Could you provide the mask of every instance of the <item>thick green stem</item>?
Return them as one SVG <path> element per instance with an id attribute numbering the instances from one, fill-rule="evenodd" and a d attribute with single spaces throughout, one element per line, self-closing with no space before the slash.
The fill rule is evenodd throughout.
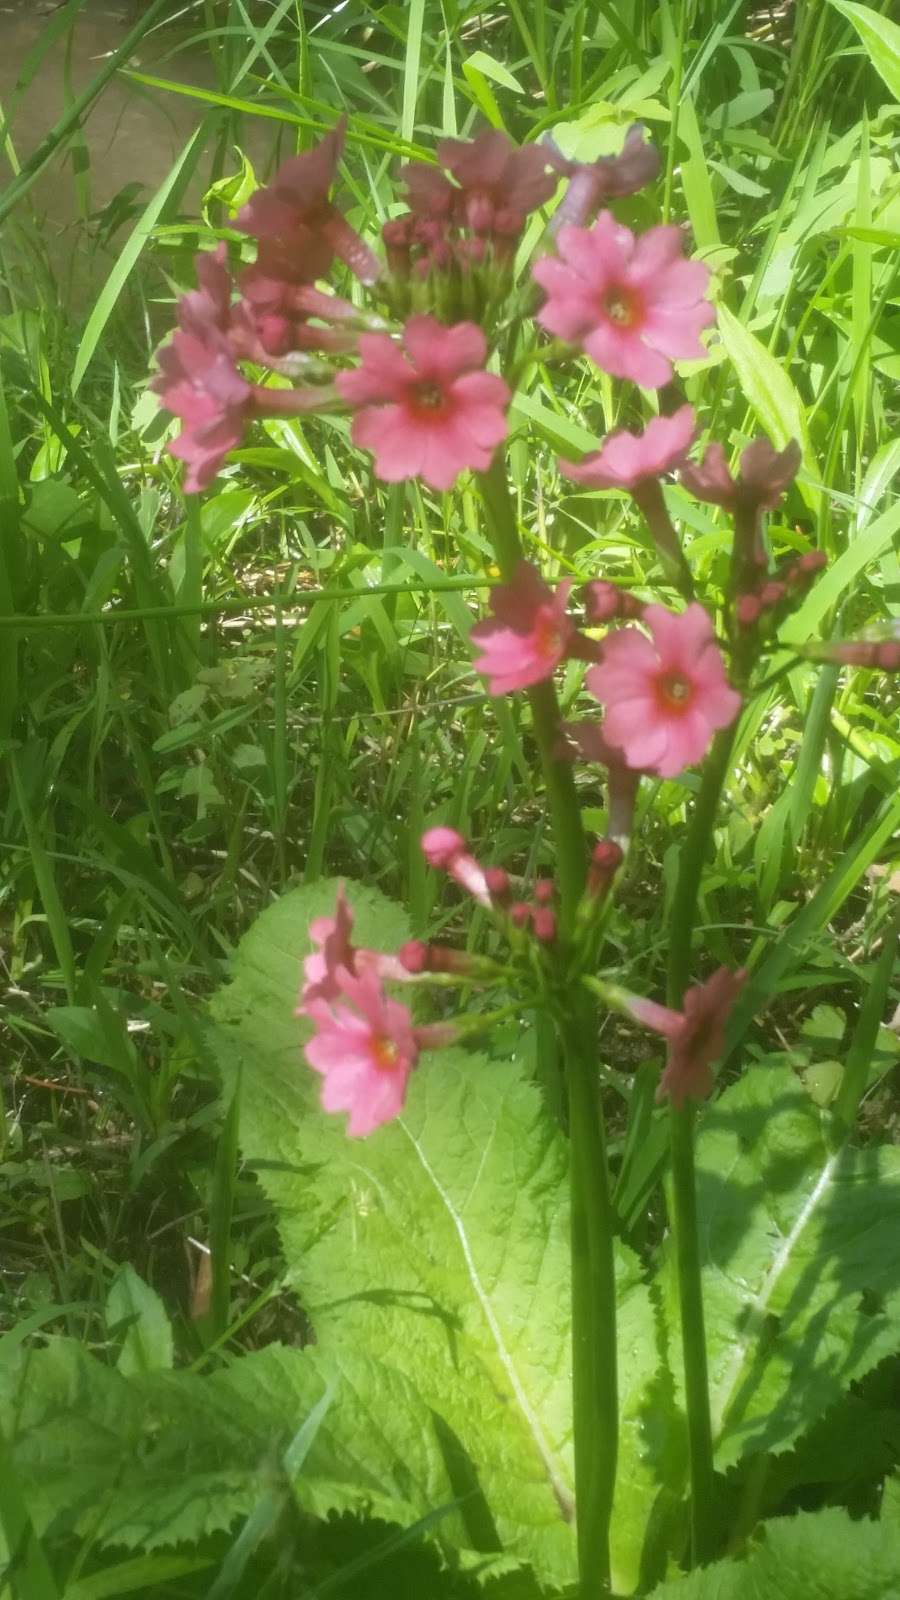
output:
<path id="1" fill-rule="evenodd" d="M 670 1136 L 672 1219 L 678 1281 L 688 1433 L 691 1488 L 691 1531 L 692 1565 L 698 1565 L 711 1558 L 715 1524 L 712 1519 L 714 1482 L 713 1451 L 701 1269 L 699 1250 L 694 1153 L 694 1105 L 686 1100 L 681 1109 L 670 1109 Z"/>
<path id="2" fill-rule="evenodd" d="M 596 1070 L 596 1007 L 589 999 L 573 998 L 570 1024 L 562 1029 L 569 1100 L 571 1215 L 573 1418 L 580 1600 L 593 1600 L 610 1592 L 609 1534 L 615 1488 L 618 1434 L 618 1405 L 615 1271 L 613 1249 L 614 1222 L 608 1175 L 604 1126 Z"/>
<path id="3" fill-rule="evenodd" d="M 580 1600 L 597 1600 L 610 1593 L 609 1532 L 615 1484 L 618 1423 L 614 1230 L 607 1166 L 605 1135 L 596 1068 L 597 1010 L 591 995 L 565 995 L 566 1017 L 558 1025 L 565 1060 L 569 1110 L 571 1194 L 573 1419 Z M 587 849 L 571 764 L 557 758 L 560 713 L 552 681 L 535 685 L 529 692 L 534 731 L 540 754 L 555 843 L 563 949 L 574 924 L 586 881 Z M 523 555 L 503 459 L 498 456 L 480 480 L 489 529 L 501 574 L 509 581 Z"/>
<path id="4" fill-rule="evenodd" d="M 692 944 L 698 895 L 705 857 L 709 846 L 722 789 L 728 769 L 736 731 L 734 725 L 717 733 L 704 769 L 699 790 L 681 854 L 670 922 L 667 991 L 668 1005 L 678 1009 L 691 976 Z"/>
<path id="5" fill-rule="evenodd" d="M 681 1109 L 670 1109 L 670 1133 L 672 1217 L 678 1281 L 690 1459 L 692 1560 L 695 1565 L 710 1558 L 714 1533 L 712 1517 L 714 1477 L 712 1435 L 698 1231 L 694 1155 L 694 1107 L 687 1101 Z M 667 996 L 670 1007 L 679 1008 L 691 975 L 692 941 L 701 876 L 734 743 L 734 727 L 718 732 L 706 765 L 680 860 L 670 926 Z"/>

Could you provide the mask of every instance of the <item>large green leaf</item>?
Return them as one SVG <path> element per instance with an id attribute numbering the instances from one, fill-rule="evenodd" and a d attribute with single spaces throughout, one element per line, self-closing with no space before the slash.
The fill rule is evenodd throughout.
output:
<path id="1" fill-rule="evenodd" d="M 697 1148 L 698 1200 L 701 1213 L 711 1402 L 719 1466 L 727 1467 L 748 1451 L 783 1449 L 836 1401 L 847 1387 L 900 1345 L 900 1148 L 874 1146 L 831 1153 L 824 1140 L 821 1114 L 788 1067 L 769 1066 L 752 1069 L 720 1098 L 706 1119 Z"/>
<path id="2" fill-rule="evenodd" d="M 440 1441 L 427 1416 L 415 1413 L 405 1380 L 395 1369 L 363 1355 L 345 1351 L 337 1363 L 314 1350 L 300 1351 L 273 1345 L 207 1377 L 186 1373 L 156 1372 L 128 1377 L 100 1363 L 75 1342 L 58 1338 L 41 1350 L 14 1349 L 0 1362 L 0 1399 L 23 1492 L 39 1532 L 61 1517 L 102 1543 L 147 1550 L 194 1541 L 231 1525 L 282 1475 L 303 1509 L 322 1517 L 331 1511 L 364 1511 L 405 1524 L 455 1499 Z M 291 1474 L 289 1446 L 330 1385 L 334 1395 L 297 1476 Z"/>
<path id="3" fill-rule="evenodd" d="M 764 1538 L 748 1559 L 740 1562 L 722 1562 L 653 1590 L 652 1600 L 895 1600 L 900 1591 L 900 1529 L 885 1522 L 853 1521 L 843 1509 L 830 1508 L 816 1513 L 775 1520 L 764 1525 Z"/>
<path id="4" fill-rule="evenodd" d="M 481 1490 L 463 1509 L 470 1546 L 483 1551 L 498 1547 L 534 1568 L 546 1583 L 559 1586 L 574 1577 L 570 1386 L 567 1149 L 518 1063 L 450 1049 L 426 1058 L 414 1076 L 403 1118 L 361 1142 L 347 1139 L 342 1120 L 321 1113 L 316 1104 L 316 1080 L 301 1058 L 302 1029 L 291 1013 L 309 920 L 334 907 L 334 883 L 292 892 L 263 915 L 238 949 L 233 982 L 214 1002 L 219 1053 L 239 1052 L 244 1062 L 241 1142 L 280 1211 L 285 1254 L 325 1355 L 365 1349 L 397 1367 L 415 1390 L 421 1415 L 438 1414 L 453 1482 Z M 660 1489 L 658 1463 L 681 1437 L 666 1398 L 653 1312 L 632 1256 L 619 1259 L 624 1318 L 622 1475 L 615 1519 L 617 1587 L 633 1586 L 648 1510 Z M 401 914 L 373 890 L 351 888 L 360 942 L 391 949 L 407 935 Z M 373 1393 L 373 1410 L 385 1402 Z"/>

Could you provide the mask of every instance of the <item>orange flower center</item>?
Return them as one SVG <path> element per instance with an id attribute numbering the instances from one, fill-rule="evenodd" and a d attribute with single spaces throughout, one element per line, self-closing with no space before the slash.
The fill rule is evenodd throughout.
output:
<path id="1" fill-rule="evenodd" d="M 542 618 L 536 622 L 533 637 L 537 653 L 541 658 L 548 659 L 558 655 L 561 643 L 561 632 L 558 621 L 554 618 Z"/>
<path id="2" fill-rule="evenodd" d="M 390 1071 L 396 1068 L 399 1063 L 399 1051 L 394 1041 L 389 1036 L 375 1036 L 372 1042 L 372 1055 L 376 1066 L 381 1070 Z"/>
<path id="3" fill-rule="evenodd" d="M 637 296 L 625 286 L 619 285 L 611 289 L 603 298 L 602 306 L 605 313 L 613 323 L 622 328 L 632 327 L 639 319 L 640 304 Z"/>
<path id="4" fill-rule="evenodd" d="M 687 711 L 692 697 L 693 690 L 691 683 L 683 675 L 676 672 L 662 674 L 658 681 L 658 693 L 665 709 L 672 711 Z"/>
<path id="5" fill-rule="evenodd" d="M 415 397 L 415 403 L 418 408 L 427 412 L 433 412 L 439 410 L 444 404 L 444 393 L 440 385 L 432 381 L 424 381 L 416 386 Z"/>

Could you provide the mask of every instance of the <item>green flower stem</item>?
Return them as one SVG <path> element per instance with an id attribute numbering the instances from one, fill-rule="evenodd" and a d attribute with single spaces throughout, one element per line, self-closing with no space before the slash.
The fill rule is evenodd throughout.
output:
<path id="1" fill-rule="evenodd" d="M 610 1593 L 609 1529 L 615 1484 L 618 1423 L 615 1280 L 613 1246 L 613 1218 L 608 1177 L 605 1134 L 596 1070 L 597 1013 L 595 1000 L 588 994 L 565 996 L 569 1011 L 558 1026 L 565 1062 L 569 1109 L 571 1202 L 573 1413 L 580 1600 L 596 1600 Z M 557 757 L 560 715 L 553 684 L 545 681 L 529 691 L 535 737 L 539 747 L 555 841 L 561 930 L 564 939 L 572 936 L 586 881 L 587 849 L 571 764 Z M 488 525 L 501 575 L 509 580 L 523 555 L 503 458 L 498 456 L 480 480 Z"/>
<path id="2" fill-rule="evenodd" d="M 712 1553 L 714 1468 L 697 1212 L 694 1155 L 694 1107 L 687 1101 L 681 1109 L 670 1108 L 670 1137 L 672 1218 L 679 1294 L 690 1461 L 692 1558 L 695 1565 L 707 1560 Z M 667 993 L 668 1005 L 679 1010 L 691 975 L 692 943 L 701 875 L 736 734 L 734 725 L 717 733 L 703 776 L 681 856 L 670 925 Z"/>

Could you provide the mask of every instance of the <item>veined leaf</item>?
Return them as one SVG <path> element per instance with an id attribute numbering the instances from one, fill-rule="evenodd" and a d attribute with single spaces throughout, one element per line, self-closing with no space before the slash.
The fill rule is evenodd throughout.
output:
<path id="1" fill-rule="evenodd" d="M 698 1202 L 703 1219 L 705 1298 L 712 1414 L 719 1466 L 728 1467 L 747 1452 L 782 1450 L 838 1399 L 842 1391 L 900 1345 L 900 1286 L 894 1242 L 900 1227 L 900 1150 L 889 1146 L 831 1152 L 825 1144 L 819 1112 L 789 1068 L 755 1067 L 724 1093 L 705 1120 L 697 1150 Z"/>
<path id="2" fill-rule="evenodd" d="M 499 1548 L 531 1566 L 545 1583 L 562 1586 L 573 1578 L 567 1149 L 518 1063 L 449 1049 L 426 1057 L 414 1074 L 403 1118 L 361 1142 L 346 1138 L 343 1121 L 318 1110 L 317 1081 L 301 1058 L 302 1027 L 292 1016 L 300 959 L 307 950 L 309 921 L 333 909 L 336 884 L 322 883 L 287 895 L 263 914 L 238 948 L 232 984 L 213 1003 L 220 1054 L 237 1050 L 244 1067 L 242 1141 L 246 1157 L 283 1163 L 284 1170 L 264 1169 L 260 1176 L 280 1212 L 285 1254 L 316 1330 L 319 1352 L 338 1361 L 346 1350 L 382 1351 L 410 1384 L 420 1419 L 436 1413 L 458 1468 L 480 1493 L 460 1513 L 468 1525 L 464 1544 L 484 1552 Z M 614 1522 L 616 1578 L 620 1593 L 636 1580 L 647 1514 L 662 1486 L 658 1463 L 679 1430 L 678 1418 L 665 1409 L 654 1315 L 633 1257 L 622 1251 L 620 1272 L 629 1360 L 623 1372 L 622 1474 Z M 394 949 L 407 936 L 404 915 L 375 891 L 351 886 L 360 942 Z"/>
<path id="3" fill-rule="evenodd" d="M 406 1380 L 390 1367 L 347 1351 L 337 1367 L 315 1350 L 299 1351 L 272 1345 L 209 1376 L 157 1372 L 127 1377 L 99 1362 L 74 1340 L 54 1339 L 44 1349 L 12 1349 L 0 1362 L 0 1398 L 13 1430 L 9 1445 L 38 1530 L 63 1521 L 104 1544 L 149 1551 L 197 1540 L 230 1527 L 280 1478 L 305 1511 L 323 1517 L 331 1511 L 364 1511 L 405 1524 L 454 1499 L 439 1440 L 427 1416 L 411 1408 Z M 298 1472 L 290 1461 L 289 1444 L 332 1383 L 336 1393 Z"/>
<path id="4" fill-rule="evenodd" d="M 817 1600 L 895 1600 L 900 1582 L 900 1529 L 890 1523 L 851 1519 L 844 1509 L 828 1508 L 821 1511 L 773 1520 L 762 1525 L 763 1542 L 742 1562 L 721 1562 L 653 1590 L 651 1600 L 810 1600 L 814 1594 Z"/>

